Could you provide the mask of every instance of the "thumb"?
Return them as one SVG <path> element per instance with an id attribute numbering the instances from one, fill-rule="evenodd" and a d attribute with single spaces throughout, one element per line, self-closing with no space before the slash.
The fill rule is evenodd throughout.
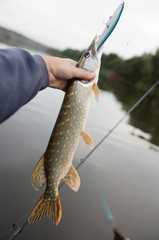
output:
<path id="1" fill-rule="evenodd" d="M 72 77 L 77 78 L 84 80 L 91 80 L 95 78 L 95 73 L 93 72 L 89 72 L 87 71 L 76 67 L 75 71 L 74 72 L 74 76 Z"/>

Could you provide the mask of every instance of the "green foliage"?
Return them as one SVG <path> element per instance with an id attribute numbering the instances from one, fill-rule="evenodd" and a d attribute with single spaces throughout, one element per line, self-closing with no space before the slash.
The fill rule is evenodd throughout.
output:
<path id="1" fill-rule="evenodd" d="M 107 55 L 103 54 L 101 64 L 100 75 L 100 79 L 99 83 L 100 87 L 104 89 L 106 80 L 124 80 L 127 84 L 132 85 L 139 88 L 140 90 L 148 88 L 152 83 L 159 79 L 159 48 L 154 55 L 148 54 L 144 54 L 141 56 L 130 58 L 132 59 L 125 60 L 120 57 L 116 54 L 112 53 Z M 63 51 L 49 47 L 43 45 L 32 40 L 31 40 L 24 36 L 13 31 L 0 27 L 0 41 L 12 46 L 22 47 L 44 52 L 49 55 L 61 57 L 74 59 L 75 61 L 79 61 L 82 52 L 77 50 L 67 49 Z"/>
<path id="2" fill-rule="evenodd" d="M 159 78 L 159 50 L 158 48 L 155 54 L 155 55 L 152 56 L 152 73 L 154 80 L 158 80 Z"/>
<path id="3" fill-rule="evenodd" d="M 101 67 L 101 76 L 104 82 L 104 72 L 105 74 L 105 78 L 108 79 L 109 78 L 113 80 L 113 79 L 115 75 L 116 80 L 123 80 L 129 84 L 139 88 L 140 90 L 144 90 L 148 89 L 148 87 L 158 79 L 159 79 L 159 48 L 154 55 L 150 54 L 144 54 L 141 56 L 136 56 L 130 59 L 126 60 L 125 60 L 121 58 L 117 55 L 115 54 L 103 55 Z M 101 82 L 99 86 L 102 86 Z M 111 72 L 111 74 L 107 74 Z M 105 69 L 106 71 L 103 70 Z"/>
<path id="4" fill-rule="evenodd" d="M 139 57 L 134 57 L 130 59 L 125 61 L 123 65 L 122 73 L 123 73 L 125 79 L 127 79 L 127 81 L 130 81 L 135 84 L 136 83 L 140 81 L 147 82 L 151 82 L 152 74 L 152 63 L 151 61 L 152 57 L 153 56 L 144 54 L 143 56 Z"/>
<path id="5" fill-rule="evenodd" d="M 110 54 L 106 56 L 106 55 L 103 56 L 102 63 L 102 67 L 104 67 L 110 70 L 114 70 L 114 67 L 119 64 L 121 60 L 119 56 L 118 58 L 118 55 L 114 54 Z"/>
<path id="6" fill-rule="evenodd" d="M 103 54 L 101 62 L 101 66 L 98 85 L 100 89 L 113 92 L 116 98 L 122 105 L 123 111 L 128 111 L 134 104 L 150 87 L 155 81 L 159 79 L 159 49 L 153 54 L 144 54 L 141 56 L 137 56 L 127 60 L 122 59 L 118 55 L 114 54 L 109 54 L 107 55 Z M 129 117 L 129 123 L 134 126 L 149 134 L 150 136 L 150 142 L 155 144 L 159 146 L 159 140 L 158 136 L 159 128 L 159 93 L 156 88 L 155 94 L 151 93 L 144 103 L 132 112 Z M 78 61 L 82 53 L 78 51 L 70 49 L 61 52 L 63 57 L 68 57 Z M 139 138 L 144 138 L 144 136 L 140 135 Z"/>
<path id="7" fill-rule="evenodd" d="M 145 54 L 126 60 L 123 59 L 116 54 L 103 54 L 102 58 L 98 84 L 99 88 L 104 90 L 113 92 L 116 98 L 122 105 L 123 111 L 128 111 L 134 104 L 145 92 L 155 81 L 159 79 L 159 48 L 154 54 Z M 158 135 L 159 131 L 159 92 L 157 87 L 144 101 L 141 105 L 132 112 L 129 117 L 129 123 L 147 133 L 150 135 L 150 142 L 151 142 L 159 146 L 159 139 Z M 4 28 L 0 27 L 0 42 L 3 42 L 11 46 L 23 47 L 27 49 L 31 49 L 51 55 L 66 58 L 71 58 L 78 62 L 81 56 L 82 52 L 77 50 L 67 49 L 62 51 L 48 47 L 31 40 L 24 36 L 15 32 L 8 30 Z"/>

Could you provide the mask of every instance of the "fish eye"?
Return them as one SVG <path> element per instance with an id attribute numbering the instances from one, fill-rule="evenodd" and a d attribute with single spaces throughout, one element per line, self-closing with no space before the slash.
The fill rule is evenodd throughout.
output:
<path id="1" fill-rule="evenodd" d="M 84 54 L 84 57 L 88 58 L 90 55 L 90 54 L 87 50 Z"/>

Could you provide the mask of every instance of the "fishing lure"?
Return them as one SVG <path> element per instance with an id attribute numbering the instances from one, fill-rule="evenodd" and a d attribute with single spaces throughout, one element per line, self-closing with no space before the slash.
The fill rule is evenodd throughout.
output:
<path id="1" fill-rule="evenodd" d="M 124 8 L 125 2 L 121 3 L 123 4 L 120 4 L 112 16 L 111 16 L 106 24 L 106 26 L 101 35 L 98 41 L 97 46 L 97 51 L 99 51 L 104 43 L 108 38 L 113 31 L 117 24 L 119 20 Z"/>
<path id="2" fill-rule="evenodd" d="M 57 199 L 56 204 L 52 204 L 52 203 L 49 199 L 50 196 L 47 196 L 49 200 L 47 204 L 43 201 L 46 196 L 42 196 L 40 200 L 33 210 L 32 211 L 29 217 L 29 221 L 27 218 L 21 226 L 14 225 L 15 232 L 10 236 L 10 240 L 14 238 L 28 223 L 29 222 L 34 222 L 40 219 L 44 216 L 49 214 L 51 215 L 51 220 L 52 220 L 57 224 L 59 223 L 61 216 L 61 208 L 58 194 L 58 190 L 56 186 L 56 192 L 55 192 L 57 195 Z M 122 11 L 124 7 L 124 3 L 123 2 L 116 10 L 112 17 L 110 17 L 105 29 L 98 39 L 95 37 L 90 47 L 86 50 L 82 56 L 85 58 L 88 58 L 93 54 L 99 55 L 99 58 L 101 58 L 102 51 L 102 47 L 106 40 L 110 35 L 117 24 L 121 15 Z M 44 160 L 44 156 L 42 156 L 33 173 L 32 178 L 33 185 L 38 189 L 42 187 L 45 183 L 46 180 L 44 174 L 44 168 L 43 164 Z M 71 180 L 70 182 L 68 178 L 63 178 L 67 184 L 73 188 L 74 190 L 78 190 L 78 188 L 80 184 L 79 178 L 75 169 L 71 166 L 70 169 L 69 174 L 76 176 L 76 186 Z M 81 162 L 76 168 L 76 169 L 80 167 L 88 157 L 88 154 L 85 159 L 81 160 Z M 97 88 L 93 87 L 96 97 L 98 94 Z M 85 132 L 84 139 L 86 140 L 90 139 L 86 133 Z M 82 59 L 80 59 L 78 66 L 79 68 L 80 66 L 80 62 L 82 65 Z M 44 209 L 43 205 L 48 205 L 46 209 Z M 97 145 L 93 150 L 91 153 L 99 146 Z M 39 171 L 42 171 L 42 177 L 40 176 L 41 172 Z M 50 171 L 51 167 L 47 169 Z M 60 151 L 57 150 L 58 154 Z M 51 209 L 51 213 L 50 214 L 50 209 Z M 54 177 L 58 177 L 58 175 L 56 176 Z M 48 186 L 52 186 L 52 184 Z M 90 62 L 89 65 L 91 65 Z M 53 207 L 54 210 L 52 210 Z M 94 69 L 89 69 L 92 70 Z M 83 136 L 83 131 L 82 134 Z M 54 167 L 53 170 L 55 169 Z M 42 207 L 41 205 L 42 202 Z"/>
<path id="3" fill-rule="evenodd" d="M 37 164 L 32 174 L 31 181 L 35 189 L 39 190 L 46 184 L 45 192 L 35 206 L 29 216 L 28 221 L 31 223 L 36 222 L 45 216 L 48 215 L 53 222 L 57 225 L 59 224 L 62 214 L 62 208 L 61 206 L 58 188 L 61 180 L 65 182 L 73 191 L 78 191 L 80 184 L 80 178 L 72 163 L 81 135 L 85 142 L 89 147 L 93 148 L 94 144 L 92 139 L 84 129 L 89 109 L 92 92 L 94 92 L 96 101 L 98 101 L 99 91 L 97 84 L 100 67 L 103 46 L 106 40 L 116 25 L 121 14 L 124 4 L 119 6 L 112 17 L 109 24 L 111 29 L 107 32 L 105 30 L 99 38 L 96 36 L 87 50 L 85 50 L 80 59 L 77 67 L 91 72 L 95 72 L 96 77 L 88 83 L 86 83 L 80 79 L 75 79 L 68 85 L 61 109 L 49 141 L 47 148 L 45 152 Z"/>

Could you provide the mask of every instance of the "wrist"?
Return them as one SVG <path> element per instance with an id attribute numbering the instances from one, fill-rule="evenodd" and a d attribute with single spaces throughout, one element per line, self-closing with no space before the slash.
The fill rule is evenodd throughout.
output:
<path id="1" fill-rule="evenodd" d="M 43 58 L 44 57 L 42 57 L 39 55 L 33 55 L 34 60 L 39 67 L 39 71 L 41 71 L 41 77 L 42 75 L 41 80 L 41 87 L 40 91 L 41 90 L 49 86 L 50 81 L 49 77 L 49 73 L 47 67 L 47 66 Z"/>

